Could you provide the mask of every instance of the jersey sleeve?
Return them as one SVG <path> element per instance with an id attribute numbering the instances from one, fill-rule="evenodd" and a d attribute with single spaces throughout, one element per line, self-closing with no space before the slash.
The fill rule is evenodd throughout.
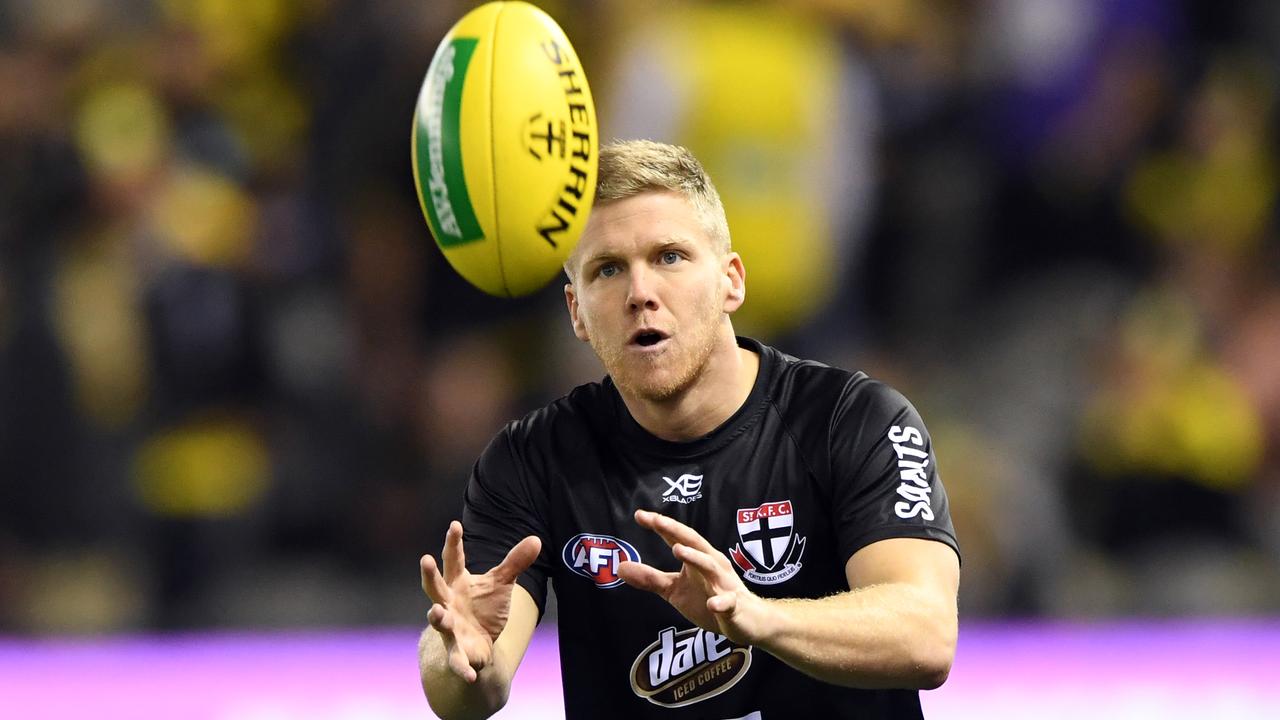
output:
<path id="1" fill-rule="evenodd" d="M 943 542 L 959 553 L 947 500 L 928 431 L 916 409 L 895 389 L 864 377 L 849 383 L 837 406 L 831 425 L 830 450 L 836 532 L 842 558 L 848 558 L 863 547 L 880 540 L 900 537 L 932 539 Z"/>
<path id="2" fill-rule="evenodd" d="M 517 578 L 517 582 L 528 591 L 538 606 L 539 621 L 545 609 L 549 568 L 547 549 L 550 545 L 547 529 L 545 493 L 540 491 L 529 469 L 519 458 L 508 427 L 494 438 L 475 464 L 465 493 L 463 511 L 464 547 L 468 571 L 477 574 L 487 572 L 503 560 L 512 547 L 525 537 L 535 535 L 543 540 L 543 550 L 533 564 Z"/>

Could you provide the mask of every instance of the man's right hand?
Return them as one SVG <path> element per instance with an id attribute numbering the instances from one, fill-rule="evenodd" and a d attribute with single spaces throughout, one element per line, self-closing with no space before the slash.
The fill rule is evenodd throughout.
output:
<path id="1" fill-rule="evenodd" d="M 466 569 L 462 538 L 463 530 L 461 523 L 454 521 L 449 528 L 442 553 L 444 575 L 431 555 L 424 555 L 420 561 L 422 588 L 433 604 L 428 612 L 428 623 L 441 635 L 451 670 L 469 683 L 475 682 L 479 673 L 493 661 L 494 643 L 507 625 L 515 579 L 535 561 L 541 549 L 541 539 L 535 536 L 526 537 L 513 548 L 501 563 L 483 575 L 473 575 Z"/>

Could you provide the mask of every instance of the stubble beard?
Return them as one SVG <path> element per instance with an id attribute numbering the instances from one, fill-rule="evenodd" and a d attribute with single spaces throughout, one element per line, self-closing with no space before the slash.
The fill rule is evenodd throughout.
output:
<path id="1" fill-rule="evenodd" d="M 673 348 L 660 355 L 634 357 L 628 362 L 625 346 L 608 346 L 592 337 L 590 344 L 614 383 L 623 394 L 658 403 L 669 401 L 687 389 L 703 372 L 709 363 L 716 343 L 722 313 L 714 309 L 709 298 L 697 316 L 706 319 L 693 328 L 686 330 L 678 341 L 673 337 Z"/>

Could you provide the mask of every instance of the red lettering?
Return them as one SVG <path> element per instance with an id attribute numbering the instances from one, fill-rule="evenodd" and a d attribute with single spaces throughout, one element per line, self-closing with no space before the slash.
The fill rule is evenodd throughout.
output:
<path id="1" fill-rule="evenodd" d="M 793 509 L 790 501 L 781 501 L 779 502 L 765 503 L 757 508 L 751 509 L 740 509 L 738 512 L 738 523 L 750 523 L 760 517 L 770 518 L 793 514 Z"/>

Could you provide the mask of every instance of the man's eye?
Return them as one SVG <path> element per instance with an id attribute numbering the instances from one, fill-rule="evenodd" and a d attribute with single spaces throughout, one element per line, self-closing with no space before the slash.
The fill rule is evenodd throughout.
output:
<path id="1" fill-rule="evenodd" d="M 674 264 L 680 260 L 680 256 L 677 252 L 671 251 L 667 251 L 661 254 L 661 259 L 664 264 Z"/>
<path id="2" fill-rule="evenodd" d="M 598 276 L 606 278 L 611 277 L 617 274 L 618 270 L 617 266 L 611 263 L 600 266 L 598 272 Z"/>

